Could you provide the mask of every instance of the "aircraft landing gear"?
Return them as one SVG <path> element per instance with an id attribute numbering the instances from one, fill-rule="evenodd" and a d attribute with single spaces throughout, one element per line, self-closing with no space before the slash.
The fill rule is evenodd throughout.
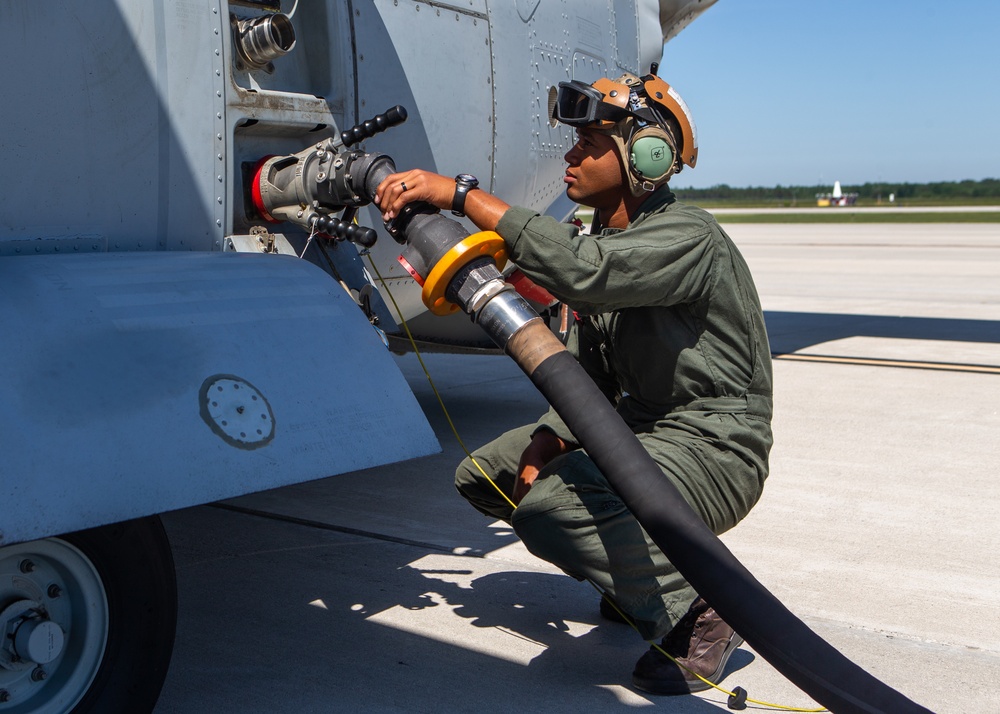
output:
<path id="1" fill-rule="evenodd" d="M 158 518 L 152 517 L 0 548 L 0 713 L 29 712 L 36 714 L 149 712 L 153 709 L 168 668 L 176 623 L 176 584 L 169 544 Z"/>

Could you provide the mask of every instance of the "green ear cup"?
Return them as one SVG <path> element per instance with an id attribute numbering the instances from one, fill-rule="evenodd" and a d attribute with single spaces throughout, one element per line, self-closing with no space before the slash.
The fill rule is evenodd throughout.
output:
<path id="1" fill-rule="evenodd" d="M 666 175 L 673 163 L 673 152 L 669 144 L 663 139 L 656 136 L 645 136 L 637 138 L 631 145 L 631 160 L 634 167 L 644 179 L 655 181 Z"/>

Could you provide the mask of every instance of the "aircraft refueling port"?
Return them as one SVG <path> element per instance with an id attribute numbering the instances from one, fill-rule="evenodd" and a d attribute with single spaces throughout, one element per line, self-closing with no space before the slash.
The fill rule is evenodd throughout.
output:
<path id="1" fill-rule="evenodd" d="M 377 234 L 373 229 L 355 225 L 352 211 L 371 202 L 366 186 L 377 176 L 387 175 L 396 169 L 388 156 L 349 149 L 352 145 L 405 121 L 408 116 L 405 108 L 398 105 L 343 132 L 339 136 L 323 140 L 295 154 L 263 157 L 253 170 L 249 193 L 252 205 L 264 220 L 275 223 L 289 220 L 308 231 L 329 239 L 346 240 L 368 248 L 376 242 Z"/>
<path id="2" fill-rule="evenodd" d="M 238 51 L 244 62 L 252 69 L 268 67 L 272 61 L 283 56 L 293 49 L 296 41 L 295 32 L 290 18 L 281 12 L 250 19 L 234 19 L 234 26 Z"/>

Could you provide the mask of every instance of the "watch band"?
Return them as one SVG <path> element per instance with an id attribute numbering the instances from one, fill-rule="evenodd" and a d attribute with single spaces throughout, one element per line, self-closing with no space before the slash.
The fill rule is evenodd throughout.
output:
<path id="1" fill-rule="evenodd" d="M 479 183 L 477 178 L 469 174 L 460 174 L 455 177 L 456 187 L 452 205 L 452 213 L 457 216 L 464 216 L 465 202 L 468 192 L 477 188 Z"/>

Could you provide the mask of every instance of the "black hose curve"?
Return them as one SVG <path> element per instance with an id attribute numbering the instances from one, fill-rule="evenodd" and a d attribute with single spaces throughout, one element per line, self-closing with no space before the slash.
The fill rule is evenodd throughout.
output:
<path id="1" fill-rule="evenodd" d="M 656 544 L 702 597 L 762 656 L 791 681 L 830 711 L 905 714 L 929 711 L 857 666 L 805 625 L 772 595 L 736 558 L 699 517 L 663 473 L 576 360 L 564 350 L 544 359 L 529 378 L 549 401 Z"/>

